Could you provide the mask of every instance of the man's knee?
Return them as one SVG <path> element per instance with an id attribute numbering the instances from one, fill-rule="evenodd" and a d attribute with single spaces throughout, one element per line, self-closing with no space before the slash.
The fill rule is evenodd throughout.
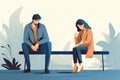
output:
<path id="1" fill-rule="evenodd" d="M 28 46 L 24 41 L 22 44 L 22 48 L 27 47 Z"/>
<path id="2" fill-rule="evenodd" d="M 52 48 L 52 43 L 50 41 L 46 43 L 47 45 L 49 50 L 53 49 Z"/>
<path id="3" fill-rule="evenodd" d="M 51 54 L 52 44 L 50 41 L 48 42 L 47 43 L 48 49 L 48 53 Z"/>
<path id="4" fill-rule="evenodd" d="M 52 45 L 51 41 L 47 42 L 47 45 L 51 47 Z"/>

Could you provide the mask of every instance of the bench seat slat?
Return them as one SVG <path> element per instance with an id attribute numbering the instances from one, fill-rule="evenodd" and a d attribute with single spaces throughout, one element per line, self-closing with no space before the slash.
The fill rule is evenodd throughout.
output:
<path id="1" fill-rule="evenodd" d="M 72 54 L 72 51 L 52 51 L 51 55 L 52 54 L 61 55 L 59 54 L 63 55 L 67 55 Z M 96 54 L 100 55 L 98 54 L 102 54 L 106 55 L 110 53 L 107 51 L 94 51 L 94 54 L 98 55 Z M 23 51 L 20 51 L 19 54 L 22 54 L 20 55 L 24 54 Z M 34 54 L 32 55 L 36 54 L 40 54 L 38 53 L 28 53 L 30 54 Z M 81 54 L 85 54 L 87 53 L 83 53 Z"/>

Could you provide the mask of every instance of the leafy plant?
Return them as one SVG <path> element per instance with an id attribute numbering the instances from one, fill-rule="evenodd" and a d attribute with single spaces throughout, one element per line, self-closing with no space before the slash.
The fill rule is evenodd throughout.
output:
<path id="1" fill-rule="evenodd" d="M 11 61 L 9 58 L 6 54 L 2 53 L 2 55 L 3 55 L 7 58 L 3 58 L 3 59 L 5 63 L 1 65 L 3 67 L 9 70 L 19 70 L 21 65 L 22 64 L 18 64 L 18 60 L 17 62 L 16 59 L 12 57 L 11 48 L 9 44 L 6 45 L 9 47 L 2 46 L 0 47 L 6 49 L 10 55 L 11 59 Z"/>
<path id="2" fill-rule="evenodd" d="M 15 58 L 14 59 L 12 55 L 16 55 L 16 53 L 18 53 L 21 48 L 22 39 L 23 35 L 23 25 L 24 24 L 20 23 L 20 15 L 22 8 L 21 6 L 20 8 L 18 8 L 15 12 L 14 11 L 10 17 L 9 22 L 9 26 L 3 23 L 2 27 L 3 29 L 1 30 L 5 31 L 6 36 L 5 34 L 4 36 L 0 30 L 0 39 L 1 37 L 0 42 L 0 44 L 1 48 L 5 48 L 9 53 L 10 57 L 10 60 L 9 57 L 5 54 L 3 53 L 1 54 L 5 56 L 6 57 L 2 59 L 5 61 L 5 64 L 3 64 L 0 66 L 7 68 L 5 69 L 10 69 L 8 70 L 13 69 L 20 69 L 21 64 L 18 64 L 18 63 Z M 1 46 L 7 43 L 10 43 L 6 45 L 8 46 L 7 47 L 5 46 Z M 12 47 L 9 46 L 11 45 Z M 17 55 L 16 57 L 18 57 Z"/>
<path id="3" fill-rule="evenodd" d="M 20 16 L 22 8 L 21 6 L 20 8 L 18 8 L 15 12 L 14 11 L 10 17 L 9 21 L 9 25 L 7 25 L 3 23 L 2 28 L 3 28 L 3 32 L 4 30 L 6 34 L 6 40 L 4 40 L 5 42 L 10 44 L 12 46 L 11 49 L 12 53 L 14 54 L 18 53 L 19 49 L 21 48 L 21 44 L 23 40 L 23 25 L 20 21 Z"/>
<path id="4" fill-rule="evenodd" d="M 97 45 L 103 48 L 101 49 L 104 50 L 108 50 L 110 52 L 109 56 L 106 56 L 105 59 L 106 65 L 108 68 L 115 69 L 120 69 L 119 56 L 120 56 L 119 52 L 120 54 L 120 32 L 116 34 L 116 32 L 112 24 L 110 22 L 109 24 L 109 34 L 103 33 L 102 33 L 105 39 L 105 41 L 101 41 L 97 42 Z"/>

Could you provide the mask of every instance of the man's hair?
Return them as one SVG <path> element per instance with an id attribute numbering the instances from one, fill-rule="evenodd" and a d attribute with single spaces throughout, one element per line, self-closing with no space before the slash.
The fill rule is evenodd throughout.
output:
<path id="1" fill-rule="evenodd" d="M 41 19 L 41 16 L 38 14 L 34 14 L 32 18 L 32 20 L 37 20 Z"/>

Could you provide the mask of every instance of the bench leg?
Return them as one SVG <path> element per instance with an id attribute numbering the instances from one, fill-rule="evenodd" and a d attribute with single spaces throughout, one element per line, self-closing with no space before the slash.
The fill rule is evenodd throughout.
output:
<path id="1" fill-rule="evenodd" d="M 102 53 L 102 69 L 104 72 L 104 55 Z"/>
<path id="2" fill-rule="evenodd" d="M 26 61 L 24 61 L 24 71 L 26 68 Z"/>

